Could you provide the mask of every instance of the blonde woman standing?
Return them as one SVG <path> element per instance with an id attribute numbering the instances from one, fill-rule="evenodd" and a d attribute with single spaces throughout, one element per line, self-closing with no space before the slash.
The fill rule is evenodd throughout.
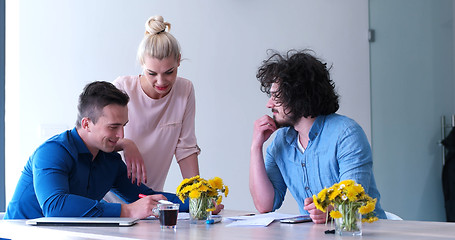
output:
<path id="1" fill-rule="evenodd" d="M 120 76 L 113 82 L 116 87 L 126 92 L 131 99 L 128 105 L 129 111 L 129 121 L 125 128 L 125 138 L 120 142 L 118 150 L 123 150 L 123 156 L 127 166 L 129 175 L 133 181 L 142 182 L 156 191 L 162 191 L 174 155 L 180 169 L 183 178 L 188 178 L 199 174 L 198 156 L 200 152 L 195 135 L 195 95 L 192 83 L 188 80 L 177 76 L 178 69 L 180 65 L 181 56 L 179 43 L 169 31 L 172 24 L 164 21 L 163 16 L 152 16 L 145 23 L 145 35 L 138 49 L 137 57 L 142 69 L 142 74 L 130 76 Z"/>

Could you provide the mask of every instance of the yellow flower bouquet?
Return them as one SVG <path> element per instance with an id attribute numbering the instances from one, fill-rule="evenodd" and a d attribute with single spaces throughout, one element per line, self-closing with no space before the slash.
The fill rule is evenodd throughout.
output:
<path id="1" fill-rule="evenodd" d="M 210 216 L 211 212 L 215 210 L 215 206 L 214 201 L 217 205 L 221 204 L 222 198 L 222 193 L 226 198 L 229 192 L 228 186 L 224 185 L 223 180 L 218 177 L 208 180 L 203 179 L 199 175 L 191 178 L 184 179 L 178 187 L 176 193 L 179 198 L 183 202 L 188 198 L 190 199 L 189 206 L 190 218 L 193 220 L 205 220 Z"/>
<path id="2" fill-rule="evenodd" d="M 335 208 L 330 212 L 330 216 L 335 220 L 336 233 L 342 234 L 342 232 L 349 232 L 355 235 L 361 235 L 361 224 L 360 220 L 362 217 L 362 221 L 371 222 L 378 220 L 374 213 L 377 200 L 372 198 L 365 193 L 364 188 L 353 180 L 345 180 L 335 184 L 331 187 L 322 189 L 318 194 L 313 196 L 313 201 L 317 209 L 326 212 L 329 206 L 333 206 Z"/>

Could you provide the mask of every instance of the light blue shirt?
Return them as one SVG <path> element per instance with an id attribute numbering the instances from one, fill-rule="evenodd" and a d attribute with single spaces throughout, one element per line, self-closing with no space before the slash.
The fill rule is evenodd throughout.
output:
<path id="1" fill-rule="evenodd" d="M 380 218 L 387 218 L 380 204 L 380 195 L 376 185 L 372 169 L 373 165 L 371 149 L 365 133 L 355 121 L 347 117 L 336 114 L 317 117 L 309 133 L 309 141 L 306 149 L 303 154 L 298 147 L 298 132 L 292 127 L 283 128 L 278 130 L 275 138 L 267 150 L 265 165 L 268 176 L 274 186 L 275 194 L 273 210 L 281 207 L 288 187 L 291 193 L 298 203 L 301 214 L 309 214 L 304 208 L 304 199 L 316 195 L 324 188 L 329 188 L 334 184 L 343 180 L 352 179 L 363 186 L 367 194 L 373 198 L 377 198 L 375 213 Z"/>

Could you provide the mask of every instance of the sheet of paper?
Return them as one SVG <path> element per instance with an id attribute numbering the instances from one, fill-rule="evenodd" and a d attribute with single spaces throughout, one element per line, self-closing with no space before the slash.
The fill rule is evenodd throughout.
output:
<path id="1" fill-rule="evenodd" d="M 251 216 L 241 216 L 227 217 L 227 219 L 234 220 L 248 220 L 266 218 L 271 218 L 275 220 L 279 220 L 284 219 L 296 217 L 301 215 L 290 214 L 286 214 L 275 212 L 270 212 L 268 213 L 262 214 L 258 214 Z"/>
<path id="2" fill-rule="evenodd" d="M 179 212 L 178 215 L 178 220 L 189 220 L 190 218 L 189 213 L 187 212 Z"/>
<path id="3" fill-rule="evenodd" d="M 267 226 L 274 221 L 284 219 L 296 217 L 301 215 L 290 214 L 286 214 L 275 212 L 271 212 L 269 213 L 262 214 L 258 214 L 251 216 L 242 216 L 226 217 L 227 220 L 230 220 L 235 221 L 225 226 L 228 227 L 242 226 L 259 227 L 265 227 Z"/>
<path id="4" fill-rule="evenodd" d="M 247 220 L 241 220 L 235 221 L 225 226 L 228 227 L 266 227 L 276 219 L 272 218 L 269 218 L 263 217 L 265 218 L 255 218 Z"/>

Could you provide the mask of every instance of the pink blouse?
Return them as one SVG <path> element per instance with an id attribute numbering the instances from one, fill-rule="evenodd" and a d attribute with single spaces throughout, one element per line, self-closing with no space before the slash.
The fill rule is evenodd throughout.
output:
<path id="1" fill-rule="evenodd" d="M 139 76 L 120 76 L 112 83 L 118 88 L 126 92 L 130 98 L 128 105 L 129 121 L 125 127 L 125 137 L 134 141 L 138 148 L 144 160 L 147 172 L 147 186 L 157 191 L 162 191 L 174 154 L 177 162 L 195 153 L 200 153 L 195 134 L 195 97 L 193 85 L 189 80 L 178 77 L 177 78 L 170 92 L 164 97 L 160 99 L 153 99 L 147 96 L 141 87 L 140 83 Z"/>

